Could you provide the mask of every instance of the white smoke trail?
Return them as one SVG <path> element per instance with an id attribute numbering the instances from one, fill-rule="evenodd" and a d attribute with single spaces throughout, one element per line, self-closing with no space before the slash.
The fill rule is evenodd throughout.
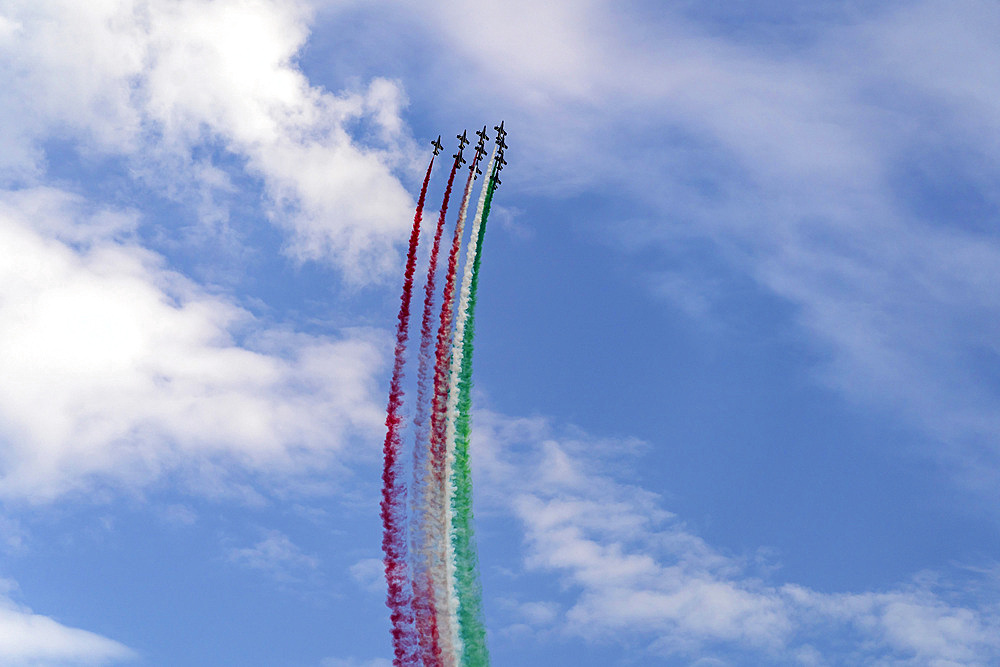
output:
<path id="1" fill-rule="evenodd" d="M 438 530 L 431 533 L 437 538 L 437 543 L 431 546 L 438 550 L 438 558 L 442 561 L 434 572 L 434 601 L 438 622 L 439 646 L 444 667 L 459 667 L 462 645 L 458 622 L 457 607 L 457 597 L 454 584 L 455 578 L 455 568 L 452 556 L 450 529 L 450 523 L 447 518 L 447 509 L 450 505 L 450 494 L 445 490 L 448 486 L 447 457 L 446 455 L 444 487 L 430 490 L 428 507 L 423 516 L 430 517 L 437 525 Z M 454 235 L 457 240 L 463 236 L 473 182 L 470 172 L 465 189 Z M 473 159 L 470 171 L 476 168 L 478 160 Z M 428 479 L 433 479 L 433 475 L 429 470 Z"/>
<path id="2" fill-rule="evenodd" d="M 459 376 L 464 356 L 463 346 L 470 295 L 474 261 L 477 252 L 479 235 L 488 187 L 489 177 L 493 170 L 497 148 L 495 144 L 486 170 L 468 245 L 456 319 L 456 329 L 453 341 L 447 409 L 445 456 L 445 475 L 443 513 L 441 517 L 442 531 L 446 537 L 444 589 L 446 593 L 447 628 L 452 634 L 452 642 L 456 650 L 456 660 L 462 651 L 462 643 L 459 635 L 458 602 L 456 587 L 456 566 L 451 538 L 454 513 L 452 503 L 454 492 L 452 474 L 454 464 Z"/>
<path id="3" fill-rule="evenodd" d="M 446 640 L 453 655 L 451 662 L 456 667 L 461 663 L 459 657 L 462 653 L 462 642 L 459 630 L 458 615 L 458 601 L 455 586 L 455 566 L 451 536 L 451 498 L 452 494 L 450 480 L 451 460 L 455 456 L 449 450 L 446 435 L 445 476 L 442 521 L 442 532 L 445 537 L 445 565 L 446 569 L 445 592 L 447 623 L 447 630 L 450 636 L 450 641 Z M 456 236 L 461 237 L 463 233 L 474 179 L 469 178 L 463 197 L 463 205 L 458 218 Z M 451 398 L 449 393 L 448 414 L 453 410 Z M 477 167 L 475 159 L 470 169 L 474 171 Z M 461 308 L 457 316 L 463 317 Z M 446 664 L 450 658 L 445 658 Z"/>

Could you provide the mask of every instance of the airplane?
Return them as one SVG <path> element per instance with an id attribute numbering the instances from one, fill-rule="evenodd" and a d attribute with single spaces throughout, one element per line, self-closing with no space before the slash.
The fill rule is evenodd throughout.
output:
<path id="1" fill-rule="evenodd" d="M 431 142 L 431 145 L 434 146 L 434 150 L 433 155 L 437 156 L 442 149 L 443 149 L 443 145 L 441 143 L 441 136 L 439 135 L 436 141 Z"/>
<path id="2" fill-rule="evenodd" d="M 503 137 L 506 136 L 506 132 L 504 129 L 504 121 L 501 122 L 499 126 L 494 126 L 494 130 L 496 130 L 498 134 L 498 139 L 502 140 Z"/>
<path id="3" fill-rule="evenodd" d="M 475 133 L 480 139 L 478 144 L 483 145 L 489 138 L 486 133 L 487 126 L 484 126 L 482 130 Z"/>
<path id="4" fill-rule="evenodd" d="M 497 156 L 497 170 L 500 171 L 507 163 L 502 154 L 501 154 Z"/>
<path id="5" fill-rule="evenodd" d="M 459 151 L 453 156 L 457 161 L 458 164 L 464 164 L 467 162 L 463 156 L 463 151 L 461 147 L 460 147 Z"/>
<path id="6" fill-rule="evenodd" d="M 482 175 L 482 170 L 477 167 L 475 167 L 475 174 L 472 179 L 476 180 L 478 176 L 478 175 Z M 472 164 L 471 166 L 470 164 L 470 171 L 473 167 Z"/>
<path id="7" fill-rule="evenodd" d="M 498 137 L 497 144 L 501 149 L 506 149 L 507 147 L 503 137 Z"/>
<path id="8" fill-rule="evenodd" d="M 476 159 L 479 160 L 483 158 L 486 154 L 486 150 L 484 146 L 480 144 L 476 146 L 475 150 L 476 154 Z"/>
<path id="9" fill-rule="evenodd" d="M 455 135 L 460 141 L 460 150 L 470 143 L 466 135 L 468 131 L 463 131 L 462 135 Z"/>

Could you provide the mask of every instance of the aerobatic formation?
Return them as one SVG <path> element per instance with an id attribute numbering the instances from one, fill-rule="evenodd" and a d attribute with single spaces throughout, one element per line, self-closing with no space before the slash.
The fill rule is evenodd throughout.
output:
<path id="1" fill-rule="evenodd" d="M 417 388 L 412 433 L 412 458 L 408 463 L 404 446 L 403 383 L 409 337 L 410 313 L 423 210 L 434 162 L 443 149 L 440 136 L 431 144 L 434 148 L 419 194 L 406 259 L 386 422 L 381 513 L 383 524 L 383 549 L 395 666 L 481 667 L 489 664 L 481 602 L 481 588 L 473 526 L 470 456 L 472 351 L 478 282 L 486 224 L 501 170 L 507 164 L 504 158 L 506 132 L 503 122 L 494 127 L 496 140 L 484 173 L 489 174 L 481 190 L 466 247 L 465 263 L 457 299 L 458 265 L 473 184 L 483 172 L 478 165 L 486 157 L 487 127 L 474 133 L 479 137 L 470 164 L 462 153 L 470 142 L 465 131 L 457 136 L 459 147 L 451 167 L 430 250 L 421 319 L 417 364 Z M 438 264 L 456 172 L 466 163 L 470 166 L 448 255 L 440 305 L 435 322 Z"/>

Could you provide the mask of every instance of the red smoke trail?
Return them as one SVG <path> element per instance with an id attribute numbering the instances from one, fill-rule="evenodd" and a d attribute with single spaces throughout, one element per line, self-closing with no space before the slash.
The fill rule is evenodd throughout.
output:
<path id="1" fill-rule="evenodd" d="M 428 416 L 430 409 L 430 376 L 432 368 L 432 318 L 438 256 L 455 175 L 459 165 L 459 159 L 457 155 L 447 183 L 430 254 L 427 278 L 425 284 L 418 371 L 418 396 L 415 420 L 417 439 L 414 451 L 414 489 L 418 497 L 428 493 L 421 475 L 427 466 Z M 417 631 L 425 665 L 439 665 L 441 660 L 440 631 L 440 619 L 436 618 L 434 602 L 435 588 L 429 575 L 432 564 L 425 550 L 424 557 L 416 560 L 414 578 L 414 610 Z M 426 522 L 418 522 L 416 541 L 426 543 Z M 423 504 L 418 501 L 414 505 Z"/>
<path id="2" fill-rule="evenodd" d="M 432 414 L 432 446 L 439 448 L 442 455 L 446 432 L 446 413 L 451 353 L 451 338 L 454 315 L 454 302 L 457 277 L 457 267 L 463 231 L 462 220 L 456 227 L 449 257 L 435 353 L 436 357 Z M 478 154 L 473 160 L 464 194 L 461 209 L 465 212 L 478 160 Z"/>
<path id="3" fill-rule="evenodd" d="M 409 242 L 396 336 L 395 354 L 386 419 L 387 432 L 384 444 L 383 488 L 380 508 L 383 525 L 383 537 L 382 544 L 388 592 L 386 602 L 391 611 L 391 620 L 395 667 L 406 667 L 416 664 L 417 637 L 415 633 L 407 558 L 406 487 L 402 479 L 400 466 L 401 440 L 400 429 L 402 418 L 399 412 L 403 401 L 402 383 L 410 313 L 410 306 L 421 220 L 428 185 L 434 161 L 432 157 L 427 169 L 417 204 Z"/>
<path id="4" fill-rule="evenodd" d="M 434 462 L 440 465 L 443 472 L 447 406 L 448 391 L 451 356 L 452 328 L 454 317 L 454 303 L 457 274 L 458 257 L 461 247 L 464 220 L 460 220 L 456 227 L 449 256 L 435 355 L 436 355 L 432 412 L 432 452 L 440 458 Z M 470 166 L 470 173 L 464 193 L 461 210 L 465 211 L 471 190 L 471 186 L 478 160 L 478 153 Z"/>

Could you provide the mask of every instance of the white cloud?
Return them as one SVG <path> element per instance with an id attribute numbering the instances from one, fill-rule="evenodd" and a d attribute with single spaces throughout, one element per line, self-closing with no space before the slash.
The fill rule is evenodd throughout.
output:
<path id="1" fill-rule="evenodd" d="M 132 106 L 130 80 L 140 69 L 145 56 L 135 19 L 128 21 L 132 7 L 114 0 L 96 0 L 92 2 L 11 0 L 1 9 L 5 30 L 0 31 L 0 50 L 7 65 L 0 71 L 4 83 L 0 99 L 0 121 L 5 149 L 0 164 L 3 174 L 21 177 L 38 174 L 44 167 L 44 156 L 37 142 L 50 136 L 65 137 L 67 132 L 81 132 L 87 144 L 111 150 L 128 150 L 134 147 L 141 120 Z"/>
<path id="2" fill-rule="evenodd" d="M 957 3 L 940 0 L 928 0 L 915 3 L 905 11 L 894 12 L 867 31 L 871 39 L 869 47 L 890 69 L 891 73 L 922 94 L 921 103 L 930 105 L 934 112 L 943 112 L 937 118 L 948 123 L 947 134 L 965 140 L 972 151 L 994 156 L 1000 136 L 1000 102 L 996 94 L 1000 87 L 1000 76 L 990 63 L 1000 52 L 1000 47 L 992 37 L 1000 27 L 1000 13 L 996 4 L 981 0 L 967 0 Z"/>
<path id="3" fill-rule="evenodd" d="M 0 551 L 7 553 L 18 553 L 24 550 L 27 539 L 27 533 L 18 520 L 4 515 L 0 515 Z"/>
<path id="4" fill-rule="evenodd" d="M 181 504 L 170 504 L 156 509 L 157 513 L 162 520 L 169 525 L 177 527 L 184 526 L 189 526 L 196 523 L 198 519 L 197 513 L 191 508 Z"/>
<path id="5" fill-rule="evenodd" d="M 374 337 L 360 330 L 338 338 L 321 338 L 268 329 L 242 309 L 164 268 L 161 258 L 126 241 L 120 242 L 94 232 L 107 227 L 101 220 L 122 218 L 104 211 L 89 213 L 81 200 L 50 189 L 4 194 L 0 199 L 0 239 L 7 250 L 0 261 L 0 364 L 6 369 L 0 381 L 0 433 L 5 441 L 0 478 L 0 494 L 42 501 L 87 486 L 97 478 L 126 483 L 145 483 L 177 468 L 195 474 L 227 474 L 213 463 L 230 461 L 242 469 L 266 470 L 280 476 L 322 465 L 352 437 L 376 434 L 381 421 L 381 400 L 373 396 L 382 359 Z M 39 231 L 77 241 L 57 240 Z"/>
<path id="6" fill-rule="evenodd" d="M 12 667 L 39 667 L 43 665 L 102 665 L 127 661 L 136 657 L 133 651 L 119 643 L 88 631 L 67 627 L 48 617 L 36 614 L 4 597 L 0 597 L 0 660 Z"/>
<path id="7" fill-rule="evenodd" d="M 560 609 L 557 604 L 550 602 L 528 602 L 518 605 L 517 610 L 528 622 L 535 626 L 541 626 L 554 622 L 558 617 Z"/>
<path id="8" fill-rule="evenodd" d="M 318 568 L 319 560 L 316 556 L 305 553 L 284 534 L 276 530 L 268 530 L 262 539 L 250 547 L 237 548 L 230 551 L 228 557 L 230 561 L 245 567 L 265 572 L 280 582 L 293 582 L 310 575 Z"/>
<path id="9" fill-rule="evenodd" d="M 383 561 L 377 558 L 366 558 L 359 561 L 350 566 L 349 571 L 350 577 L 361 586 L 370 592 L 378 593 L 384 596 L 386 592 L 385 571 Z"/>
<path id="10" fill-rule="evenodd" d="M 130 158 L 137 172 L 169 194 L 185 183 L 210 190 L 227 184 L 200 180 L 210 166 L 192 157 L 192 149 L 207 142 L 221 147 L 245 162 L 247 172 L 264 180 L 275 222 L 293 231 L 291 249 L 301 259 L 333 260 L 351 280 L 375 280 L 394 263 L 393 242 L 404 234 L 412 200 L 391 171 L 407 163 L 411 142 L 399 114 L 407 99 L 397 83 L 377 78 L 366 87 L 336 95 L 312 86 L 293 62 L 308 35 L 309 12 L 303 3 L 268 0 L 185 0 L 180 2 L 109 0 L 80 3 L 61 0 L 6 2 L 0 34 L 0 51 L 9 65 L 0 71 L 0 127 L 4 128 L 0 174 L 30 180 L 45 172 L 43 142 L 52 138 L 71 138 L 86 150 Z M 348 128 L 363 124 L 370 127 L 361 144 L 352 137 Z"/>
<path id="11" fill-rule="evenodd" d="M 153 3 L 150 18 L 150 47 L 152 63 L 145 73 L 146 113 L 163 131 L 166 142 L 186 146 L 199 140 L 202 131 L 221 138 L 230 150 L 247 157 L 249 170 L 264 177 L 280 210 L 290 207 L 288 218 L 297 233 L 295 248 L 306 258 L 338 257 L 359 280 L 365 269 L 385 269 L 391 241 L 404 229 L 412 203 L 407 193 L 389 171 L 406 137 L 398 114 L 405 99 L 395 83 L 375 79 L 367 90 L 336 96 L 314 88 L 290 62 L 307 38 L 306 12 L 299 3 L 250 2 L 199 2 Z M 347 125 L 367 118 L 376 127 L 375 138 L 389 150 L 369 150 L 357 145 L 347 132 Z"/>
<path id="12" fill-rule="evenodd" d="M 519 633 L 532 626 L 544 632 L 555 619 L 563 634 L 606 641 L 643 642 L 650 653 L 722 658 L 734 651 L 757 661 L 786 661 L 816 665 L 819 654 L 831 664 L 988 665 L 1000 657 L 1000 610 L 994 606 L 958 603 L 927 578 L 884 592 L 824 594 L 793 584 L 774 584 L 767 573 L 751 573 L 748 560 L 724 555 L 701 540 L 661 506 L 660 497 L 606 475 L 605 443 L 589 441 L 581 434 L 561 438 L 540 420 L 516 420 L 481 410 L 476 413 L 477 495 L 487 499 L 489 511 L 512 511 L 525 526 L 525 570 L 556 574 L 562 586 L 573 592 L 566 612 L 557 616 L 560 604 L 553 600 L 536 600 L 528 606 L 512 605 Z"/>

